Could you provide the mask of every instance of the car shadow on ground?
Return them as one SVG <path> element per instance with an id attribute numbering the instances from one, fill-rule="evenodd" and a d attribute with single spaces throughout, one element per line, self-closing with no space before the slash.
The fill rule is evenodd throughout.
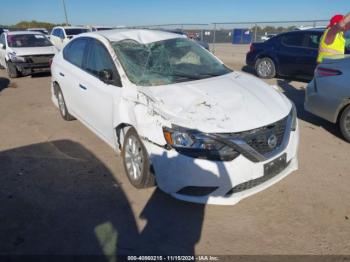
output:
<path id="1" fill-rule="evenodd" d="M 290 79 L 278 79 L 277 82 L 278 86 L 282 88 L 285 94 L 289 99 L 293 101 L 296 106 L 298 114 L 298 118 L 304 121 L 323 128 L 334 135 L 342 139 L 343 138 L 339 129 L 337 125 L 327 121 L 306 111 L 304 108 L 305 94 L 305 90 L 301 87 L 297 89 L 289 83 L 296 80 Z"/>
<path id="2" fill-rule="evenodd" d="M 147 220 L 147 224 L 140 234 L 139 241 L 140 245 L 138 250 L 143 254 L 151 255 L 154 254 L 164 254 L 177 255 L 182 254 L 191 255 L 195 255 L 195 245 L 200 241 L 205 211 L 205 204 L 200 204 L 190 203 L 175 199 L 157 189 L 153 194 L 139 217 Z M 202 181 L 213 186 L 219 184 L 227 185 L 231 190 L 232 185 L 228 174 L 223 162 L 216 162 L 216 167 L 219 173 L 219 176 L 214 175 L 213 173 L 198 166 L 195 162 L 195 158 L 187 158 L 186 165 L 192 167 L 188 172 L 188 177 L 192 174 L 200 175 Z M 157 162 L 161 169 L 175 170 L 168 174 L 171 176 L 178 176 L 182 169 L 179 164 L 177 157 L 169 157 L 164 153 L 161 155 L 152 155 L 151 158 L 153 163 Z M 165 175 L 158 183 L 171 179 Z M 208 197 L 203 197 L 204 202 L 207 202 Z M 172 178 L 175 184 L 176 178 Z"/>
<path id="3" fill-rule="evenodd" d="M 195 246 L 200 239 L 205 209 L 204 205 L 187 203 L 175 199 L 156 189 L 148 201 L 140 215 L 141 219 L 147 220 L 145 227 L 139 231 L 131 204 L 124 192 L 121 184 L 107 167 L 90 152 L 80 144 L 67 140 L 59 140 L 16 148 L 0 152 L 0 222 L 0 254 L 69 254 L 77 255 L 98 254 L 104 259 L 108 256 L 120 255 L 151 254 L 180 254 L 193 255 L 195 251 Z M 210 172 L 201 170 L 204 176 L 213 176 Z M 170 161 L 163 156 L 159 156 L 161 161 Z"/>
<path id="4" fill-rule="evenodd" d="M 9 79 L 7 78 L 0 77 L 0 92 L 5 89 L 9 87 L 10 83 Z"/>
<path id="5" fill-rule="evenodd" d="M 285 80 L 290 82 L 291 81 L 297 81 L 307 83 L 311 81 L 311 79 L 304 78 L 295 76 L 295 77 L 282 76 L 278 76 L 275 78 Z M 257 77 L 258 77 L 254 68 L 247 66 L 243 66 L 241 69 L 241 71 L 248 73 Z"/>
<path id="6" fill-rule="evenodd" d="M 33 78 L 38 78 L 45 77 L 49 77 L 51 76 L 51 72 L 43 72 L 41 73 L 35 73 L 30 76 Z"/>
<path id="7" fill-rule="evenodd" d="M 247 66 L 243 66 L 241 69 L 241 71 L 245 72 L 246 73 L 253 74 L 251 75 L 257 76 L 256 73 L 255 69 L 251 67 Z"/>

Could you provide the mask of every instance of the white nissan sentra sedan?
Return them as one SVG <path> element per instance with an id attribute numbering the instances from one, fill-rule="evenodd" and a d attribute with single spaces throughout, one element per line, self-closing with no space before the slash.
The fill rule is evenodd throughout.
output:
<path id="1" fill-rule="evenodd" d="M 138 188 L 144 188 L 157 184 L 160 189 L 178 199 L 194 202 L 216 204 L 234 204 L 244 198 L 269 187 L 298 168 L 297 153 L 299 138 L 298 126 L 295 107 L 281 92 L 252 76 L 230 70 L 217 58 L 199 45 L 183 36 L 176 34 L 151 30 L 128 30 L 124 29 L 82 34 L 73 39 L 54 59 L 52 65 L 52 99 L 65 120 L 78 119 L 98 136 L 122 155 L 126 173 L 132 185 Z"/>

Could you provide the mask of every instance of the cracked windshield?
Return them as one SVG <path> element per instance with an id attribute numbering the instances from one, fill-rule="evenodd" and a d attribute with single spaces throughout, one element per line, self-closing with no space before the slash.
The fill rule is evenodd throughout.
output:
<path id="1" fill-rule="evenodd" d="M 112 45 L 117 54 L 120 61 L 129 78 L 134 84 L 142 86 L 154 86 L 171 84 L 176 83 L 203 79 L 223 75 L 232 72 L 232 71 L 215 58 L 207 51 L 195 43 L 191 40 L 180 38 L 173 39 L 156 42 L 144 45 L 132 40 L 125 40 L 118 42 L 113 42 Z"/>

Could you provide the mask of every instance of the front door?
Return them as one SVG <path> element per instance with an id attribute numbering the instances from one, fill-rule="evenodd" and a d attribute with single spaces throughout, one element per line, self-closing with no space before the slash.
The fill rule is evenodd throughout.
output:
<path id="1" fill-rule="evenodd" d="M 98 40 L 92 39 L 89 44 L 88 51 L 84 65 L 84 71 L 79 79 L 79 88 L 80 94 L 78 104 L 80 110 L 81 116 L 85 123 L 89 125 L 94 130 L 108 143 L 113 146 L 115 142 L 115 133 L 113 125 L 113 114 L 115 105 L 115 101 L 119 101 L 121 95 L 122 89 L 114 84 L 109 84 L 104 82 L 100 79 L 99 75 L 103 70 L 107 70 L 112 73 L 114 79 L 118 79 L 119 77 L 116 67 L 106 47 L 100 42 Z"/>

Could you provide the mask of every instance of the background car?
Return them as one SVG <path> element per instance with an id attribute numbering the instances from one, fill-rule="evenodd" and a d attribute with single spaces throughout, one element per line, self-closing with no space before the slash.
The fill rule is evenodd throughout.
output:
<path id="1" fill-rule="evenodd" d="M 309 84 L 306 89 L 305 108 L 308 111 L 335 124 L 338 124 L 345 139 L 350 142 L 350 84 L 349 86 L 350 78 L 350 56 L 335 56 L 335 57 L 323 60 L 325 61 L 316 67 L 314 79 Z"/>
<path id="2" fill-rule="evenodd" d="M 50 67 L 49 62 L 54 56 L 57 50 L 44 34 L 25 31 L 18 31 L 16 32 L 9 32 L 3 33 L 0 37 L 0 65 L 7 70 L 7 72 L 10 78 L 14 78 L 20 76 L 30 75 L 37 72 L 50 72 Z"/>
<path id="3" fill-rule="evenodd" d="M 317 64 L 317 59 L 319 43 L 324 30 L 315 29 L 311 30 L 299 30 L 280 34 L 262 43 L 252 43 L 250 49 L 246 56 L 246 63 L 249 67 L 253 67 L 257 75 L 262 78 L 272 78 L 277 75 L 282 76 L 306 78 L 307 79 L 312 79 L 315 68 Z"/>
<path id="4" fill-rule="evenodd" d="M 62 26 L 58 27 L 54 27 L 51 32 L 50 37 L 50 39 L 55 46 L 60 50 L 70 41 L 73 37 L 82 33 L 88 32 L 88 29 L 84 27 L 77 27 L 67 26 L 63 27 Z"/>
<path id="5" fill-rule="evenodd" d="M 250 49 L 246 56 L 246 64 L 250 67 L 254 68 L 257 75 L 262 78 L 272 78 L 277 75 L 287 77 L 296 77 L 311 80 L 313 76 L 317 63 L 317 59 L 319 43 L 325 29 L 311 29 L 309 30 L 298 30 L 281 34 L 268 40 L 263 43 L 252 43 Z M 348 38 L 345 53 L 348 54 L 350 50 L 349 40 Z"/>

